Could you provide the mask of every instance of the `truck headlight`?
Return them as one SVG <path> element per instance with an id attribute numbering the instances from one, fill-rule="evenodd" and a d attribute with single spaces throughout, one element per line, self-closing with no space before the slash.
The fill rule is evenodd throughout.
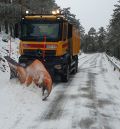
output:
<path id="1" fill-rule="evenodd" d="M 46 44 L 46 48 L 51 49 L 56 49 L 57 47 L 57 45 L 51 44 Z"/>

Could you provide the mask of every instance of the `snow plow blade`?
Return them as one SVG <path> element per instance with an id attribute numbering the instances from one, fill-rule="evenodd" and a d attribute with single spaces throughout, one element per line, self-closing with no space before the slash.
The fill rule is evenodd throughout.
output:
<path id="1" fill-rule="evenodd" d="M 17 66 L 19 66 L 21 65 L 14 60 L 8 56 L 3 57 L 6 59 L 9 65 L 10 69 L 10 79 L 15 78 L 17 78 L 17 70 L 16 72 Z"/>
<path id="2" fill-rule="evenodd" d="M 13 78 L 17 77 L 21 84 L 25 84 L 26 86 L 30 86 L 28 85 L 32 84 L 32 82 L 37 86 L 41 88 L 42 88 L 42 96 L 43 96 L 42 100 L 46 100 L 50 93 L 51 93 L 52 87 L 52 79 L 49 73 L 42 63 L 42 62 L 37 59 L 34 60 L 30 65 L 25 68 L 12 59 L 8 56 L 7 56 L 4 58 L 8 61 L 9 67 L 10 65 L 11 77 L 9 78 Z M 45 92 L 46 90 L 47 92 L 47 93 Z"/>

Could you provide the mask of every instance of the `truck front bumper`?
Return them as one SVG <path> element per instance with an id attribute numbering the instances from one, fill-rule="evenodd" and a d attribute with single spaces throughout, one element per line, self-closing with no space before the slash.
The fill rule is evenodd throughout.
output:
<path id="1" fill-rule="evenodd" d="M 29 65 L 36 59 L 40 60 L 44 65 L 51 75 L 54 76 L 57 74 L 61 75 L 64 74 L 65 61 L 63 57 L 61 57 L 63 56 L 59 57 L 51 56 L 53 57 L 49 56 L 51 57 L 45 57 L 43 60 L 43 57 L 37 56 L 33 56 L 23 55 L 19 57 L 19 62 L 23 67 L 27 67 Z"/>

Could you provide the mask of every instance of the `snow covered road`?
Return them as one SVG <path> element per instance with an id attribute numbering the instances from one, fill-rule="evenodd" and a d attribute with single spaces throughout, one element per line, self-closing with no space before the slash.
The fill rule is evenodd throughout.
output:
<path id="1" fill-rule="evenodd" d="M 96 54 L 86 54 L 79 57 L 79 72 L 75 75 L 71 75 L 69 83 L 56 83 L 50 96 L 47 101 L 43 102 L 41 99 L 41 94 L 40 89 L 32 85 L 29 87 L 21 86 L 17 80 L 13 80 L 11 81 L 7 80 L 7 82 L 1 84 L 0 87 L 0 129 L 119 129 L 120 127 L 120 86 L 119 73 L 114 72 L 112 67 L 110 63 L 107 59 L 104 53 L 102 54 L 98 53 Z"/>

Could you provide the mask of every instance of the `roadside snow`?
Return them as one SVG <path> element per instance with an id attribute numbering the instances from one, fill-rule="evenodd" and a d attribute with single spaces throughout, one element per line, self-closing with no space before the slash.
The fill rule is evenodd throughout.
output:
<path id="1" fill-rule="evenodd" d="M 9 39 L 8 42 L 6 42 L 2 41 L 2 36 L 0 33 L 0 57 L 9 56 L 10 54 L 11 58 L 12 58 L 16 60 L 17 62 L 19 55 L 19 51 L 18 46 L 19 48 L 19 41 L 20 43 L 19 39 L 13 39 L 11 36 L 11 44 Z"/>
<path id="2" fill-rule="evenodd" d="M 0 85 L 3 85 L 4 83 L 9 81 L 10 75 L 10 71 L 7 61 L 3 58 L 1 58 L 0 61 Z"/>
<path id="3" fill-rule="evenodd" d="M 120 60 L 113 56 L 114 57 L 112 57 L 108 55 L 107 56 L 109 59 L 110 60 L 120 69 Z"/>

